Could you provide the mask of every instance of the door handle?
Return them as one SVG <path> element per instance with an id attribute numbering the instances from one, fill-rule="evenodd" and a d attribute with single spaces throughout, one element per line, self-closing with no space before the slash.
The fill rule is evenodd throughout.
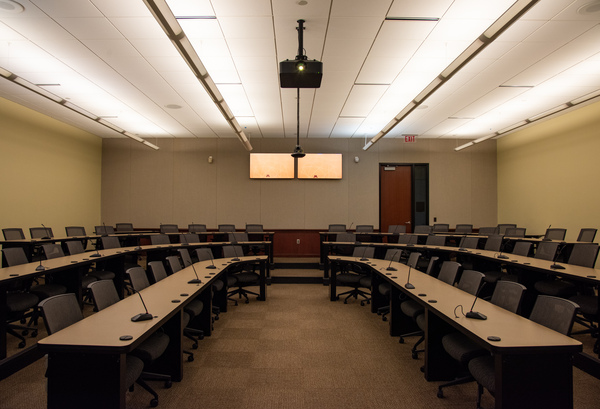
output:
<path id="1" fill-rule="evenodd" d="M 407 222 L 404 223 L 406 224 L 411 224 L 411 221 L 407 221 Z"/>

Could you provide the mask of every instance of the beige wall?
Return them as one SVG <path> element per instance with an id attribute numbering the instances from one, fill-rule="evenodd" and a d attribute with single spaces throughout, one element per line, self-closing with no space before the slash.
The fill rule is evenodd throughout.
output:
<path id="1" fill-rule="evenodd" d="M 497 224 L 496 185 L 496 143 L 483 144 L 457 154 L 453 149 L 459 142 L 452 140 L 420 140 L 413 144 L 406 144 L 399 140 L 382 140 L 365 153 L 362 149 L 363 140 L 333 139 L 308 139 L 300 142 L 306 152 L 343 153 L 343 180 L 249 180 L 249 154 L 236 139 L 163 139 L 153 140 L 161 149 L 155 151 L 135 142 L 121 139 L 104 139 L 103 146 L 102 220 L 108 224 L 131 222 L 137 227 L 155 227 L 162 223 L 175 223 L 184 228 L 191 222 L 203 223 L 212 229 L 223 223 L 233 223 L 240 229 L 247 223 L 261 223 L 268 229 L 324 229 L 331 223 L 373 224 L 378 228 L 378 163 L 430 163 L 430 216 L 442 224 L 471 223 L 477 226 Z M 252 141 L 254 152 L 291 152 L 296 144 L 290 139 L 256 139 Z M 213 155 L 214 163 L 208 164 L 207 157 Z M 352 161 L 356 155 L 360 158 L 359 164 Z"/>
<path id="2" fill-rule="evenodd" d="M 559 117 L 502 138 L 498 140 L 498 221 L 504 223 L 514 223 L 527 228 L 528 233 L 543 234 L 548 226 L 567 228 L 567 240 L 576 240 L 580 228 L 587 227 L 600 228 L 600 213 L 598 209 L 600 201 L 600 162 L 598 158 L 600 151 L 600 103 L 595 103 Z"/>
<path id="3" fill-rule="evenodd" d="M 29 228 L 44 225 L 52 228 L 55 236 L 65 236 L 65 226 L 72 225 L 85 226 L 88 232 L 93 232 L 93 226 L 100 221 L 101 170 L 102 142 L 100 138 L 4 99 L 0 98 L 0 185 L 2 192 L 0 196 L 0 228 L 21 227 L 29 238 Z"/>

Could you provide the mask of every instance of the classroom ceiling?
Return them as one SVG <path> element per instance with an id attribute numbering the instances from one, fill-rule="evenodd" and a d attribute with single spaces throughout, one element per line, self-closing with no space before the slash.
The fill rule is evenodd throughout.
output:
<path id="1" fill-rule="evenodd" d="M 161 138 L 239 138 L 172 41 L 151 10 L 153 4 L 166 22 L 181 29 L 203 66 L 249 142 L 258 138 L 297 138 L 297 89 L 279 88 L 279 62 L 298 55 L 297 19 L 304 19 L 304 55 L 323 62 L 323 77 L 320 89 L 300 89 L 300 138 L 358 138 L 367 142 L 383 130 L 386 138 L 402 138 L 406 135 L 429 138 L 475 139 L 489 137 L 600 95 L 600 1 L 540 0 L 449 78 L 442 76 L 513 5 L 527 4 L 532 0 L 258 0 L 0 0 L 0 96 L 106 138 L 132 136 L 158 144 Z M 431 94 L 427 94 L 441 77 L 445 80 Z"/>

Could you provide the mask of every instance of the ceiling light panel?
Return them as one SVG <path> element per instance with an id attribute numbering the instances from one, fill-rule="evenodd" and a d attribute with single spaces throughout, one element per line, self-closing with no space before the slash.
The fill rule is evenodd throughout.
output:
<path id="1" fill-rule="evenodd" d="M 366 117 L 383 94 L 388 89 L 388 85 L 355 85 L 352 89 L 340 114 L 340 116 L 357 116 Z"/>
<path id="2" fill-rule="evenodd" d="M 175 16 L 203 16 L 214 15 L 214 11 L 212 6 L 210 0 L 196 0 L 192 1 L 186 0 L 167 0 L 167 3 Z"/>

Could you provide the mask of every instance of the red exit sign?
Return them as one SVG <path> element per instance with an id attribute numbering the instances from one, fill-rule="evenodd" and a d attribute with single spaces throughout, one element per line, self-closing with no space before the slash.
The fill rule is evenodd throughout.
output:
<path id="1" fill-rule="evenodd" d="M 405 141 L 405 143 L 415 143 L 416 141 L 416 135 L 404 135 Z"/>

